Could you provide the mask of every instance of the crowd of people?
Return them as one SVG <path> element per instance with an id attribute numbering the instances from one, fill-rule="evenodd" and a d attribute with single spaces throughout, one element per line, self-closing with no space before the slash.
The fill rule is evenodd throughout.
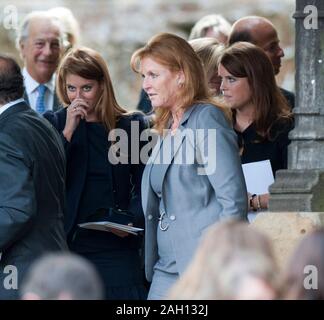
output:
<path id="1" fill-rule="evenodd" d="M 317 292 L 304 288 L 304 266 L 315 266 L 319 274 L 323 276 L 324 230 L 319 230 L 306 236 L 283 274 L 278 271 L 269 239 L 247 224 L 247 212 L 268 209 L 269 194 L 250 194 L 247 189 L 241 165 L 269 159 L 274 177 L 277 170 L 287 169 L 287 149 L 290 142 L 288 133 L 294 128 L 294 94 L 277 86 L 275 77 L 280 71 L 281 59 L 284 55 L 274 24 L 262 17 L 243 17 L 232 25 L 220 15 L 209 15 L 200 20 L 193 28 L 188 41 L 172 33 L 158 33 L 132 54 L 130 62 L 132 70 L 142 76 L 142 90 L 137 111 L 129 111 L 117 102 L 107 64 L 99 52 L 80 45 L 80 31 L 73 15 L 66 7 L 29 13 L 22 22 L 17 37 L 17 45 L 24 63 L 21 71 L 15 59 L 0 54 L 0 267 L 15 266 L 18 271 L 18 286 L 4 286 L 6 274 L 0 273 L 0 299 L 126 299 L 130 300 L 185 299 L 323 299 L 323 280 L 319 280 Z M 95 227 L 110 221 L 130 228 L 105 227 L 105 231 L 85 228 L 81 225 L 92 222 Z M 144 232 L 129 232 L 131 227 L 142 228 Z"/>

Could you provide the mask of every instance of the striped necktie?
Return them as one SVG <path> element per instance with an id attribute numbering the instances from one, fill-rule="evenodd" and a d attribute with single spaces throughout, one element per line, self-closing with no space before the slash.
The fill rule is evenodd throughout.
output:
<path id="1" fill-rule="evenodd" d="M 38 93 L 38 95 L 36 103 L 36 111 L 41 114 L 45 112 L 45 95 L 47 87 L 43 84 L 40 84 L 37 89 Z"/>

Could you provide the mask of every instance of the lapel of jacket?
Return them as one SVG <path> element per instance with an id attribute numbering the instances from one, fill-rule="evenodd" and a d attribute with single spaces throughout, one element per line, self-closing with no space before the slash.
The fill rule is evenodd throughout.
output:
<path id="1" fill-rule="evenodd" d="M 166 152 L 171 152 L 171 145 L 167 145 L 171 142 L 171 139 L 166 137 L 162 138 L 160 136 L 152 152 L 152 154 L 146 166 L 143 174 L 142 185 L 142 198 L 143 210 L 145 214 L 158 214 L 158 210 L 156 210 L 158 205 L 158 199 L 151 187 L 150 178 L 151 172 L 153 165 L 156 165 L 160 171 L 163 182 L 168 169 L 173 159 L 183 142 L 185 135 L 180 137 L 181 141 L 176 146 L 173 153 L 167 157 L 167 163 L 161 165 L 160 152 L 161 148 L 165 143 L 164 150 Z M 191 114 L 194 109 L 194 105 L 185 112 L 181 121 L 179 128 L 179 135 L 186 128 L 186 124 Z"/>
<path id="2" fill-rule="evenodd" d="M 151 210 L 152 204 L 158 202 L 152 202 L 155 200 L 157 201 L 155 194 L 152 189 L 151 187 L 150 178 L 152 167 L 154 163 L 156 158 L 159 154 L 162 142 L 162 138 L 158 135 L 158 139 L 152 151 L 152 153 L 145 167 L 145 169 L 143 173 L 142 182 L 141 186 L 142 192 L 141 191 L 142 199 L 143 211 L 145 215 L 149 214 L 153 214 L 156 210 Z"/>
<path id="3" fill-rule="evenodd" d="M 163 140 L 163 144 L 162 148 L 164 153 L 166 152 L 171 154 L 166 154 L 168 155 L 163 154 L 163 159 L 165 159 L 166 163 L 161 165 L 160 167 L 161 169 L 161 173 L 162 181 L 164 181 L 166 173 L 172 162 L 175 156 L 183 144 L 186 135 L 182 133 L 186 127 L 186 124 L 191 114 L 194 109 L 194 105 L 193 105 L 184 113 L 177 131 L 173 139 L 171 135 L 169 133 Z M 172 139 L 174 142 L 173 147 L 172 144 Z"/>
<path id="4" fill-rule="evenodd" d="M 28 105 L 30 105 L 29 100 L 28 94 L 27 93 L 25 89 L 23 96 L 24 101 L 25 100 Z"/>
<path id="5" fill-rule="evenodd" d="M 55 111 L 59 110 L 61 106 L 60 104 L 57 96 L 55 92 L 53 96 L 53 111 Z"/>

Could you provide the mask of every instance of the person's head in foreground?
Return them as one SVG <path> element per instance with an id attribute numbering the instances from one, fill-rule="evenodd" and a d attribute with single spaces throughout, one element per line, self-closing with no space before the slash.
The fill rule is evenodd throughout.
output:
<path id="1" fill-rule="evenodd" d="M 196 252 L 194 258 L 185 273 L 176 284 L 171 291 L 168 297 L 169 299 L 210 300 L 220 300 L 224 299 L 235 300 L 260 300 L 275 299 L 277 295 L 276 266 L 271 245 L 267 237 L 246 223 L 233 220 L 216 224 L 209 228 Z"/>
<path id="2" fill-rule="evenodd" d="M 103 290 L 101 282 L 96 270 L 92 264 L 80 256 L 70 253 L 52 253 L 42 257 L 32 265 L 22 285 L 20 293 L 23 300 L 99 300 L 103 298 Z"/>

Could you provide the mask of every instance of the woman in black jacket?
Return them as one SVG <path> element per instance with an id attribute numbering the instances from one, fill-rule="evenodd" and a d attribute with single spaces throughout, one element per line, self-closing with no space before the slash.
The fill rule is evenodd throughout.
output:
<path id="1" fill-rule="evenodd" d="M 146 293 L 139 252 L 142 240 L 140 236 L 131 235 L 122 231 L 111 229 L 107 232 L 80 228 L 78 225 L 82 223 L 120 218 L 121 222 L 139 227 L 143 226 L 144 218 L 141 206 L 141 180 L 144 164 L 131 157 L 140 150 L 132 149 L 138 140 L 140 149 L 140 134 L 146 128 L 142 115 L 138 113 L 129 113 L 117 104 L 107 66 L 104 60 L 96 51 L 87 48 L 73 49 L 64 57 L 59 66 L 57 80 L 57 94 L 65 107 L 57 112 L 48 112 L 44 115 L 61 134 L 65 147 L 67 159 L 67 167 L 66 192 L 67 198 L 65 224 L 69 246 L 71 250 L 89 259 L 97 268 L 103 280 L 105 286 L 107 299 L 146 299 Z"/>

